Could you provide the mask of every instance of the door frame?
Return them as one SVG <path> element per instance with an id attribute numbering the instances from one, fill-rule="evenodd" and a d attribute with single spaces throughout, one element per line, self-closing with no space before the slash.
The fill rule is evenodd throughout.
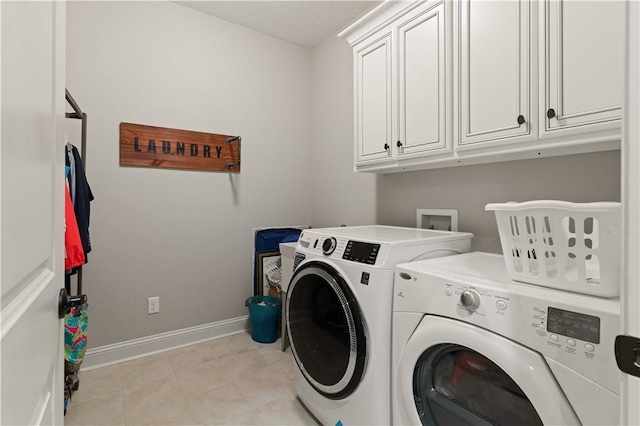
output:
<path id="1" fill-rule="evenodd" d="M 622 312 L 622 334 L 640 337 L 640 308 L 638 304 L 640 297 L 640 172 L 638 165 L 640 161 L 640 124 L 637 119 L 640 114 L 640 3 L 636 1 L 626 1 L 626 42 L 624 94 L 621 163 L 622 171 L 621 182 L 622 188 L 621 195 L 623 210 L 623 279 L 621 292 Z M 640 378 L 623 373 L 620 420 L 622 424 L 640 424 Z"/>

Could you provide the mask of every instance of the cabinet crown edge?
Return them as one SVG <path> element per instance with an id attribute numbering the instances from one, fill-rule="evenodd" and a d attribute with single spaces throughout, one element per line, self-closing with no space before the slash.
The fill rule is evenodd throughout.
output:
<path id="1" fill-rule="evenodd" d="M 353 47 L 371 34 L 390 24 L 396 20 L 402 15 L 408 12 L 426 1 L 431 1 L 435 4 L 439 3 L 444 0 L 436 0 L 438 1 L 428 0 L 409 1 L 403 0 L 386 0 L 371 10 L 363 16 L 356 20 L 338 33 L 338 37 L 344 39 Z"/>

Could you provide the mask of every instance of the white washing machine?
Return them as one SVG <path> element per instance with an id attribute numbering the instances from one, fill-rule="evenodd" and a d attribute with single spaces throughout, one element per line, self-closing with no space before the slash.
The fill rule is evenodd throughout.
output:
<path id="1" fill-rule="evenodd" d="M 391 421 L 390 377 L 391 349 L 391 321 L 393 290 L 394 265 L 403 262 L 469 252 L 472 234 L 383 226 L 361 226 L 304 230 L 299 239 L 294 264 L 295 271 L 288 288 L 285 308 L 289 338 L 296 365 L 295 380 L 298 397 L 322 424 L 333 426 L 340 422 L 345 425 L 388 425 Z"/>
<path id="2" fill-rule="evenodd" d="M 607 299 L 514 282 L 508 277 L 502 255 L 482 253 L 468 253 L 441 259 L 398 265 L 396 270 L 393 314 L 392 399 L 393 423 L 399 425 L 430 425 L 445 424 L 468 425 L 568 425 L 577 424 L 618 425 L 621 379 L 614 355 L 614 341 L 621 328 L 619 299 Z"/>

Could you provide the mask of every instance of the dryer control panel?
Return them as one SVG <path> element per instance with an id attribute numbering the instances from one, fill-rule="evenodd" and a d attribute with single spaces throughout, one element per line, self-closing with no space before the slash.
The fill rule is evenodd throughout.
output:
<path id="1" fill-rule="evenodd" d="M 598 344 L 600 343 L 600 318 L 596 316 L 590 315 L 549 306 L 547 312 L 547 331 L 553 333 L 588 342 Z"/>
<path id="2" fill-rule="evenodd" d="M 394 312 L 415 312 L 449 318 L 478 326 L 484 329 L 512 340 L 593 380 L 615 393 L 619 392 L 620 382 L 613 351 L 615 336 L 621 332 L 619 300 L 584 295 L 511 281 L 508 277 L 502 256 L 472 253 L 452 257 L 402 264 L 396 267 L 394 286 Z"/>

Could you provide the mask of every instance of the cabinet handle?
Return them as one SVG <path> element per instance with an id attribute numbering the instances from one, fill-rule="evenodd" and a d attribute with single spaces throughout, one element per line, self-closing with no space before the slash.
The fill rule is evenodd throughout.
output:
<path id="1" fill-rule="evenodd" d="M 384 148 L 387 152 L 389 149 L 389 145 L 386 143 L 385 142 Z"/>
<path id="2" fill-rule="evenodd" d="M 402 143 L 399 141 L 397 141 L 397 144 L 396 144 L 398 148 L 401 148 L 402 147 Z"/>
<path id="3" fill-rule="evenodd" d="M 547 111 L 547 117 L 550 119 L 554 118 L 556 115 L 555 109 L 551 108 Z"/>
<path id="4" fill-rule="evenodd" d="M 518 124 L 521 125 L 525 123 L 525 121 L 526 121 L 524 116 L 523 115 L 519 115 L 517 119 Z"/>

